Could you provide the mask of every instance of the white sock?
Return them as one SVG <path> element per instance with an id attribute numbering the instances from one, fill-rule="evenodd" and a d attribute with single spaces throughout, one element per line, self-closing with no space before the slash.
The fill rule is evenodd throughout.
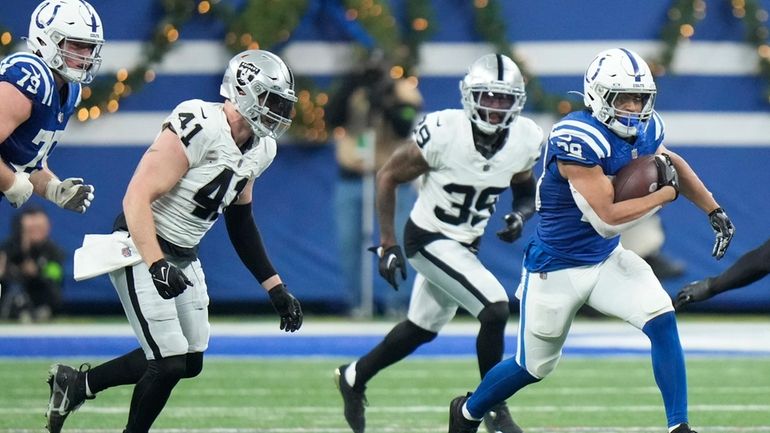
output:
<path id="1" fill-rule="evenodd" d="M 352 363 L 346 368 L 344 373 L 344 377 L 349 386 L 351 386 L 351 387 L 355 385 L 356 373 L 356 367 L 357 361 Z"/>
<path id="2" fill-rule="evenodd" d="M 473 417 L 468 411 L 466 407 L 466 406 L 465 402 L 462 407 L 462 415 L 468 420 L 476 421 L 480 421 L 480 420 Z"/>
<path id="3" fill-rule="evenodd" d="M 670 427 L 669 428 L 668 430 L 669 432 L 670 433 L 680 426 L 681 425 L 684 423 L 681 423 L 674 426 Z"/>
<path id="4" fill-rule="evenodd" d="M 85 377 L 85 386 L 86 396 L 90 398 L 93 397 L 94 397 L 94 395 L 91 391 L 88 382 L 88 374 L 86 374 Z"/>

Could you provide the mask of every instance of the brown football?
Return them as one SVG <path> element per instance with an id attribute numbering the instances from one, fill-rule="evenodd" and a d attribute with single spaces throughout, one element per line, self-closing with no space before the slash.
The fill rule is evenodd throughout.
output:
<path id="1" fill-rule="evenodd" d="M 658 169 L 656 164 L 654 155 L 645 155 L 633 160 L 628 164 L 619 170 L 613 179 L 614 195 L 614 201 L 617 202 L 645 196 L 659 189 L 658 178 Z"/>

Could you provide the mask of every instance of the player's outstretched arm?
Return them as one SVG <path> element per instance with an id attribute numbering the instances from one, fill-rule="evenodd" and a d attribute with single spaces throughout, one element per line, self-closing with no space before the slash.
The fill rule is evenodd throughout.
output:
<path id="1" fill-rule="evenodd" d="M 661 145 L 658 150 L 658 153 L 665 153 L 669 155 L 674 166 L 679 175 L 680 189 L 682 194 L 698 207 L 708 214 L 709 221 L 715 234 L 715 242 L 712 249 L 712 255 L 718 260 L 722 258 L 730 244 L 732 238 L 735 232 L 735 228 L 727 214 L 721 207 L 694 171 L 682 157 Z"/>
<path id="2" fill-rule="evenodd" d="M 280 317 L 280 329 L 289 332 L 294 332 L 301 327 L 303 320 L 303 315 L 299 301 L 290 293 L 274 268 L 268 256 L 262 239 L 253 217 L 252 206 L 252 193 L 254 181 L 252 178 L 245 186 L 234 202 L 225 208 L 224 212 L 226 227 L 230 241 L 244 265 L 268 292 L 272 305 Z"/>

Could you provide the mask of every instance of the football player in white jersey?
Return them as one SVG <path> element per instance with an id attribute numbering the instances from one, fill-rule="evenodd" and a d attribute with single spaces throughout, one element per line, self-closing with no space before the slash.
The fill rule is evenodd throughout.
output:
<path id="1" fill-rule="evenodd" d="M 78 371 L 65 365 L 54 365 L 50 372 L 51 392 L 47 416 L 49 432 L 58 433 L 68 414 L 101 390 L 121 384 L 136 384 L 124 433 L 147 433 L 179 379 L 196 376 L 202 370 L 203 354 L 209 342 L 208 302 L 207 287 L 197 254 L 198 242 L 223 212 L 230 240 L 244 264 L 266 291 L 280 318 L 280 328 L 292 333 L 300 328 L 303 317 L 299 302 L 291 295 L 270 262 L 252 216 L 252 185 L 272 162 L 276 153 L 276 140 L 291 124 L 290 116 L 296 99 L 292 73 L 279 57 L 267 51 L 249 50 L 235 56 L 227 66 L 220 92 L 227 99 L 223 104 L 194 100 L 182 102 L 165 121 L 161 131 L 141 160 L 131 180 L 123 201 L 123 211 L 114 228 L 115 248 L 120 252 L 129 238 L 134 244 L 124 251 L 138 250 L 139 257 L 132 265 L 112 270 L 109 275 L 142 348 L 91 369 Z"/>
<path id="2" fill-rule="evenodd" d="M 5 197 L 13 207 L 17 208 L 27 201 L 34 192 L 61 207 L 79 213 L 85 213 L 93 199 L 93 186 L 84 184 L 82 178 L 69 178 L 62 181 L 48 168 L 47 160 L 81 99 L 81 85 L 92 81 L 101 63 L 101 48 L 104 42 L 102 23 L 95 9 L 84 0 L 45 0 L 38 5 L 31 17 L 27 42 L 32 53 L 19 52 L 8 56 L 0 61 L 0 180 L 0 198 Z"/>
<path id="3" fill-rule="evenodd" d="M 490 371 L 472 395 L 456 397 L 450 404 L 449 433 L 475 433 L 483 414 L 500 401 L 504 401 L 522 388 L 546 377 L 557 365 L 571 324 L 578 309 L 585 304 L 604 314 L 622 319 L 643 332 L 650 340 L 653 371 L 664 403 L 669 433 L 694 433 L 688 425 L 685 363 L 671 300 L 646 262 L 637 255 L 619 244 L 619 232 L 677 198 L 680 192 L 706 214 L 717 238 L 711 252 L 719 260 L 724 254 L 735 231 L 730 220 L 687 162 L 664 146 L 664 124 L 653 108 L 657 90 L 649 67 L 639 55 L 625 48 L 605 50 L 596 56 L 584 75 L 584 103 L 588 109 L 568 114 L 553 126 L 543 160 L 544 171 L 538 182 L 538 211 L 540 218 L 536 233 L 526 249 L 521 282 L 516 294 L 520 301 L 519 345 L 516 356 L 500 363 Z M 613 185 L 609 178 L 633 160 L 644 155 L 655 155 L 661 188 L 643 197 L 615 202 Z"/>
<path id="4" fill-rule="evenodd" d="M 510 187 L 514 191 L 513 211 L 505 216 L 506 227 L 497 234 L 503 241 L 512 242 L 520 236 L 524 223 L 534 212 L 535 184 L 532 169 L 539 157 L 543 138 L 542 130 L 531 120 L 520 115 L 526 99 L 523 77 L 515 63 L 503 54 L 488 54 L 476 60 L 460 83 L 463 110 L 451 109 L 428 114 L 415 128 L 413 142 L 398 149 L 378 172 L 376 201 L 381 237 L 378 249 L 380 274 L 397 289 L 399 273 L 405 279 L 406 265 L 401 248 L 396 242 L 393 225 L 396 186 L 419 178 L 418 197 L 404 230 L 405 255 L 418 273 L 412 291 L 407 319 L 395 326 L 379 345 L 355 362 L 336 369 L 336 380 L 343 398 L 345 417 L 353 432 L 360 433 L 365 429 L 365 384 L 381 370 L 406 357 L 420 346 L 434 339 L 460 306 L 478 319 L 481 325 L 477 339 L 478 364 L 481 376 L 502 359 L 504 348 L 504 331 L 509 314 L 509 300 L 504 288 L 494 275 L 480 262 L 476 254 L 479 240 L 495 207 L 499 194 Z M 488 411 L 489 428 L 506 433 L 520 433 L 504 402 Z"/>

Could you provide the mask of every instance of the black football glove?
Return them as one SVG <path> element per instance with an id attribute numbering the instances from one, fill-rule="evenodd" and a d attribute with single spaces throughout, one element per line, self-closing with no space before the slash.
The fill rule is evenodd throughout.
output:
<path id="1" fill-rule="evenodd" d="M 171 299 L 183 293 L 188 287 L 193 285 L 180 269 L 173 265 L 167 262 L 165 258 L 161 258 L 150 266 L 149 270 L 154 284 L 161 297 L 165 299 Z"/>
<path id="2" fill-rule="evenodd" d="M 691 282 L 680 291 L 676 296 L 674 300 L 674 307 L 678 310 L 689 303 L 701 301 L 708 299 L 715 295 L 712 290 L 711 285 L 712 278 L 707 278 L 707 279 Z"/>
<path id="3" fill-rule="evenodd" d="M 405 258 L 399 245 L 394 245 L 384 250 L 382 246 L 370 247 L 368 250 L 374 253 L 378 256 L 379 260 L 378 270 L 380 275 L 396 290 L 398 290 L 398 284 L 397 271 L 400 267 L 401 279 L 406 280 L 407 274 Z"/>
<path id="4" fill-rule="evenodd" d="M 524 225 L 524 219 L 521 213 L 514 211 L 504 216 L 504 220 L 506 224 L 505 228 L 496 232 L 497 237 L 501 240 L 508 243 L 512 243 L 516 240 L 521 237 Z"/>
<path id="5" fill-rule="evenodd" d="M 271 302 L 275 310 L 280 315 L 280 329 L 286 332 L 295 332 L 302 326 L 303 320 L 303 315 L 300 303 L 287 289 L 283 283 L 279 283 L 278 285 L 268 291 Z"/>
<path id="6" fill-rule="evenodd" d="M 679 181 L 678 174 L 669 155 L 664 153 L 659 155 L 655 155 L 655 161 L 658 172 L 658 181 L 659 189 L 665 186 L 672 186 L 675 190 L 676 194 L 674 200 L 678 198 L 680 186 Z"/>
<path id="7" fill-rule="evenodd" d="M 708 214 L 709 221 L 715 233 L 715 243 L 712 250 L 712 255 L 718 260 L 723 257 L 728 247 L 735 232 L 735 228 L 727 215 L 723 209 L 720 207 Z"/>

